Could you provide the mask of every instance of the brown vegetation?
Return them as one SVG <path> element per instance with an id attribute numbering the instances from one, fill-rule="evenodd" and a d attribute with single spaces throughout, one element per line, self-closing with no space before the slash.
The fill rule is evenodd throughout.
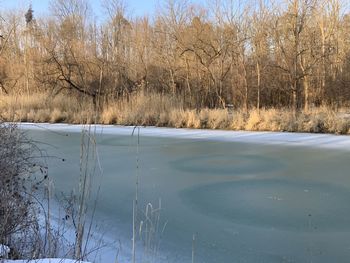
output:
<path id="1" fill-rule="evenodd" d="M 35 195 L 39 186 L 44 181 L 47 176 L 47 171 L 45 167 L 39 164 L 37 157 L 39 156 L 40 152 L 26 136 L 23 132 L 18 129 L 15 125 L 5 125 L 0 122 L 0 222 L 0 244 L 4 244 L 11 248 L 9 257 L 13 259 L 22 258 L 32 258 L 47 252 L 47 246 L 43 245 L 45 242 L 40 232 L 42 228 L 39 225 L 39 213 L 40 207 L 37 206 L 37 199 Z M 41 175 L 42 180 L 34 180 L 34 173 L 38 171 L 37 176 Z"/>
<path id="2" fill-rule="evenodd" d="M 3 118 L 12 121 L 42 122 L 57 123 L 85 123 L 90 124 L 95 123 L 104 124 L 137 125 L 184 128 L 207 129 L 245 130 L 254 131 L 279 131 L 325 133 L 350 134 L 350 115 L 345 107 L 336 111 L 326 107 L 311 108 L 306 112 L 300 112 L 295 119 L 292 108 L 282 109 L 263 109 L 251 108 L 247 112 L 243 110 L 213 109 L 204 108 L 197 110 L 184 108 L 182 102 L 169 96 L 156 94 L 140 95 L 134 94 L 126 100 L 119 100 L 106 106 L 97 116 L 91 101 L 78 104 L 78 100 L 63 95 L 59 95 L 52 99 L 47 95 L 41 94 L 34 94 L 28 97 L 24 96 L 17 97 L 5 96 L 0 101 L 0 109 Z"/>
<path id="3" fill-rule="evenodd" d="M 100 0 L 106 15 L 97 22 L 92 20 L 93 12 L 87 1 L 51 0 L 50 5 L 50 16 L 37 18 L 31 8 L 24 14 L 17 12 L 2 12 L 0 23 L 0 103 L 2 118 L 9 121 L 61 122 L 78 123 L 133 124 L 181 127 L 225 129 L 272 130 L 348 133 L 348 117 L 340 112 L 346 110 L 350 101 L 350 41 L 350 14 L 339 0 L 316 0 L 240 1 L 225 0 L 211 1 L 206 5 L 193 4 L 189 1 L 180 0 L 164 1 L 158 13 L 153 17 L 127 17 L 123 0 Z"/>

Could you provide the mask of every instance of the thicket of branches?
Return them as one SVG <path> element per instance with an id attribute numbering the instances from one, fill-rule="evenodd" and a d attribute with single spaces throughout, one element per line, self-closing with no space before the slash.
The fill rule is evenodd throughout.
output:
<path id="1" fill-rule="evenodd" d="M 36 243 L 36 237 L 27 233 L 37 233 L 38 225 L 36 210 L 33 204 L 35 202 L 33 194 L 37 186 L 34 180 L 30 179 L 36 169 L 36 165 L 33 158 L 33 153 L 36 149 L 32 143 L 26 137 L 15 125 L 5 125 L 0 123 L 0 244 L 10 245 L 12 249 L 22 247 L 24 253 L 28 252 L 32 253 L 37 249 L 33 246 L 28 249 L 26 242 Z M 12 257 L 20 256 L 21 255 L 14 253 Z"/>
<path id="2" fill-rule="evenodd" d="M 3 93 L 19 92 L 23 94 L 48 90 L 53 94 L 64 92 L 91 99 L 99 108 L 136 92 L 170 94 L 182 99 L 186 107 L 195 109 L 224 107 L 231 103 L 236 109 L 271 107 L 290 107 L 295 111 L 313 106 L 330 105 L 336 107 L 348 105 L 350 100 L 350 12 L 339 0 L 254 0 L 249 1 L 217 0 L 209 1 L 207 5 L 198 5 L 185 0 L 172 0 L 162 1 L 162 5 L 154 17 L 137 17 L 127 16 L 126 7 L 122 0 L 100 0 L 105 16 L 97 20 L 87 0 L 51 0 L 48 17 L 35 17 L 35 10 L 29 9 L 25 14 L 20 12 L 2 12 L 0 24 L 1 39 L 0 44 L 0 87 Z"/>

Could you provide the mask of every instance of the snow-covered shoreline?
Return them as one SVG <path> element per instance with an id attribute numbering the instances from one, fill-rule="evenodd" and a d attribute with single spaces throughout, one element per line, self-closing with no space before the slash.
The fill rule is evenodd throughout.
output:
<path id="1" fill-rule="evenodd" d="M 88 263 L 90 262 L 83 261 L 79 261 L 70 259 L 52 258 L 43 258 L 45 259 L 27 260 L 7 260 L 1 261 L 0 259 L 0 262 L 5 263 Z"/>
<path id="2" fill-rule="evenodd" d="M 218 141 L 235 142 L 274 145 L 299 146 L 304 146 L 318 148 L 350 150 L 350 136 L 346 135 L 321 134 L 307 133 L 273 132 L 261 132 L 239 131 L 188 129 L 184 128 L 178 129 L 174 128 L 152 127 L 140 127 L 140 135 L 143 136 L 168 138 L 191 139 L 198 139 Z M 91 127 L 92 130 L 99 134 L 131 135 L 135 127 L 131 126 L 105 125 L 76 125 L 72 124 L 28 123 L 18 123 L 19 128 L 34 130 L 47 130 L 57 132 L 79 132 L 84 128 Z"/>

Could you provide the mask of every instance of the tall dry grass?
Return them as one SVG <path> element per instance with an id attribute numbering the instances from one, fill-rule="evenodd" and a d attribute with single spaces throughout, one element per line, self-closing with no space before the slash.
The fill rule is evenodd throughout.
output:
<path id="1" fill-rule="evenodd" d="M 153 125 L 162 126 L 167 125 L 167 119 L 172 109 L 177 108 L 177 109 L 182 108 L 181 102 L 166 95 L 154 94 L 145 95 L 143 92 L 139 94 L 135 94 L 127 98 L 125 98 L 105 106 L 100 116 L 100 122 L 104 124 L 112 124 L 135 125 L 146 125 L 148 126 Z"/>
<path id="2" fill-rule="evenodd" d="M 90 123 L 93 121 L 94 109 L 91 102 L 73 96 L 69 96 L 65 94 L 61 94 L 54 97 L 47 93 L 35 93 L 28 95 L 0 95 L 0 118 L 6 121 L 25 122 L 45 122 L 56 123 L 60 122 L 75 123 Z"/>
<path id="3" fill-rule="evenodd" d="M 278 131 L 324 133 L 350 134 L 350 112 L 347 108 L 335 111 L 325 107 L 314 108 L 306 112 L 300 112 L 295 119 L 291 109 L 252 109 L 248 112 L 240 111 L 232 111 L 225 109 L 204 109 L 198 110 L 186 109 L 181 101 L 168 95 L 139 93 L 105 105 L 97 117 L 91 101 L 83 100 L 81 98 L 62 94 L 52 98 L 47 94 L 33 94 L 29 96 L 0 95 L 0 117 L 6 121 L 48 122 L 53 123 L 61 122 L 70 123 L 93 123 L 129 125 L 163 126 L 180 128 L 241 130 L 258 131 Z"/>

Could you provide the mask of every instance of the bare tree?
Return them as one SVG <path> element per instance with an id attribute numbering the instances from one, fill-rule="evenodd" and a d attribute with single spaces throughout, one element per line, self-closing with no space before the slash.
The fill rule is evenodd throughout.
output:
<path id="1" fill-rule="evenodd" d="M 288 6 L 287 11 L 279 16 L 278 16 L 273 29 L 276 45 L 276 51 L 280 59 L 276 62 L 276 66 L 280 69 L 282 74 L 286 74 L 288 78 L 289 85 L 288 85 L 292 95 L 291 97 L 292 103 L 291 103 L 294 114 L 295 117 L 300 106 L 300 96 L 301 92 L 300 87 L 300 81 L 307 76 L 305 69 L 301 70 L 300 68 L 303 63 L 303 56 L 307 49 L 305 45 L 305 35 L 307 24 L 309 21 L 310 15 L 315 4 L 315 1 L 311 0 L 292 0 L 287 2 Z"/>
<path id="2" fill-rule="evenodd" d="M 162 2 L 156 16 L 135 18 L 127 14 L 127 2 L 122 0 L 100 0 L 107 19 L 97 23 L 88 2 L 84 0 L 50 0 L 50 17 L 35 19 L 31 8 L 25 13 L 2 14 L 0 21 L 0 85 L 3 93 L 49 91 L 55 94 L 62 92 L 76 95 L 81 101 L 90 100 L 97 109 L 119 100 L 129 99 L 131 94 L 144 94 L 157 93 L 180 99 L 187 108 L 225 107 L 228 103 L 246 111 L 251 107 L 291 107 L 296 115 L 299 109 L 306 111 L 313 105 L 343 105 L 350 101 L 350 87 L 347 81 L 348 61 L 350 45 L 348 41 L 348 15 L 339 0 L 257 0 L 243 1 L 223 0 L 209 1 L 207 5 L 194 3 L 188 0 L 170 0 Z"/>

